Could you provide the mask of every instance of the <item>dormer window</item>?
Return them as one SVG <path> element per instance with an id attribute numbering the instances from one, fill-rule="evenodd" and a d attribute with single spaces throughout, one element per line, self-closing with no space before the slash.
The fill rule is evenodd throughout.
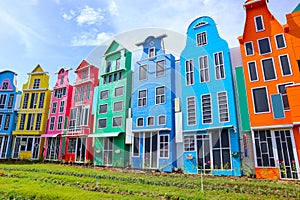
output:
<path id="1" fill-rule="evenodd" d="M 197 41 L 197 46 L 202 46 L 207 44 L 207 36 L 206 32 L 202 32 L 202 33 L 197 34 L 197 39 L 196 37 Z"/>
<path id="2" fill-rule="evenodd" d="M 105 72 L 108 73 L 111 71 L 111 62 L 109 61 L 108 63 L 107 61 L 106 70 Z"/>
<path id="3" fill-rule="evenodd" d="M 33 89 L 39 89 L 40 87 L 40 79 L 34 79 Z"/>
<path id="4" fill-rule="evenodd" d="M 148 58 L 152 58 L 155 57 L 155 48 L 149 48 L 148 53 Z"/>
<path id="5" fill-rule="evenodd" d="M 84 70 L 82 72 L 82 79 L 85 80 L 86 78 L 86 72 L 88 71 Z"/>
<path id="6" fill-rule="evenodd" d="M 256 16 L 254 19 L 256 28 L 256 32 L 259 32 L 265 30 L 264 27 L 263 19 L 262 16 Z"/>
<path id="7" fill-rule="evenodd" d="M 2 90 L 7 90 L 8 88 L 8 81 L 7 83 L 6 81 L 2 83 Z"/>

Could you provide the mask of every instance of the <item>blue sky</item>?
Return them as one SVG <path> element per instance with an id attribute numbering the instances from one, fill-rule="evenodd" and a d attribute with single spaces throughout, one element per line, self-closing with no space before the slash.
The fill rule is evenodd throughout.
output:
<path id="1" fill-rule="evenodd" d="M 70 0 L 28 0 L 24 1 L 14 0 L 1 0 L 0 3 L 0 70 L 7 69 L 14 70 L 18 75 L 18 86 L 21 90 L 21 85 L 26 81 L 28 72 L 31 72 L 36 65 L 40 64 L 44 70 L 49 72 L 51 79 L 51 89 L 57 77 L 53 74 L 61 67 L 71 68 L 75 69 L 95 48 L 111 37 L 129 31 L 144 28 L 161 28 L 171 30 L 180 34 L 184 35 L 189 24 L 198 17 L 206 15 L 211 17 L 216 21 L 221 36 L 228 41 L 230 47 L 238 46 L 237 37 L 242 34 L 245 16 L 243 5 L 244 0 L 191 0 L 187 1 L 177 0 L 166 0 L 162 1 L 156 0 L 149 1 L 141 0 L 82 0 L 78 1 Z M 299 2 L 298 0 L 270 0 L 269 7 L 271 11 L 280 22 L 285 23 L 285 14 L 289 13 L 296 7 Z M 75 75 L 71 73 L 71 81 Z"/>

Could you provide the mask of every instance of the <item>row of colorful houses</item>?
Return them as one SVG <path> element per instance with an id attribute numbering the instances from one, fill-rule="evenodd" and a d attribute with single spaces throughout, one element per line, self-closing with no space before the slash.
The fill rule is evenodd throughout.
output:
<path id="1" fill-rule="evenodd" d="M 102 63 L 99 68 L 83 60 L 74 72 L 76 77 L 73 84 L 69 82 L 69 74 L 72 69 L 61 68 L 56 74 L 57 80 L 53 89 L 49 90 L 49 74 L 38 65 L 28 76 L 28 81 L 24 83 L 21 92 L 16 89 L 16 73 L 9 70 L 0 71 L 0 159 L 39 159 L 83 163 L 92 162 L 95 166 L 131 167 L 137 169 L 153 169 L 168 172 L 181 168 L 185 173 L 196 174 L 200 172 L 214 175 L 237 176 L 247 173 L 255 174 L 259 178 L 299 179 L 300 135 L 299 129 L 300 121 L 299 85 L 300 53 L 300 5 L 291 13 L 287 15 L 287 24 L 282 26 L 269 11 L 265 0 L 247 0 L 244 4 L 246 19 L 243 35 L 239 37 L 240 49 L 230 49 L 226 41 L 220 37 L 215 21 L 207 16 L 199 17 L 190 24 L 187 30 L 186 44 L 177 60 L 174 55 L 167 53 L 163 42 L 168 36 L 164 34 L 146 37 L 144 41 L 139 41 L 136 45 L 142 48 L 142 54 L 139 60 L 133 63 L 132 52 L 114 39 L 102 55 Z"/>

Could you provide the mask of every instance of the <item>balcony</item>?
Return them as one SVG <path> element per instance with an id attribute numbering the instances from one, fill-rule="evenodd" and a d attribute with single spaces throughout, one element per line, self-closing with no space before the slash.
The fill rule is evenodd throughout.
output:
<path id="1" fill-rule="evenodd" d="M 90 128 L 85 126 L 80 126 L 78 127 L 69 127 L 71 128 L 67 129 L 67 133 L 66 136 L 73 136 L 86 135 L 90 134 Z"/>
<path id="2" fill-rule="evenodd" d="M 86 77 L 88 78 L 76 80 L 73 85 L 76 86 L 80 85 L 85 83 L 94 82 L 95 79 L 92 77 Z"/>

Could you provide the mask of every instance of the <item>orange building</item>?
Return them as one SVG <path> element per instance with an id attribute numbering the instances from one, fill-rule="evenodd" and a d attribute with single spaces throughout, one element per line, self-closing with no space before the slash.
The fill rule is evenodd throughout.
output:
<path id="1" fill-rule="evenodd" d="M 300 103 L 295 100 L 296 96 L 289 96 L 300 92 L 299 86 L 300 80 L 298 62 L 300 56 L 295 53 L 296 48 L 292 40 L 299 40 L 299 33 L 291 34 L 286 31 L 289 29 L 296 33 L 296 24 L 300 25 L 300 21 L 293 21 L 297 18 L 290 17 L 292 22 L 291 27 L 281 25 L 271 13 L 268 8 L 266 0 L 247 0 L 244 4 L 246 12 L 246 20 L 243 35 L 239 37 L 240 47 L 242 55 L 247 97 L 249 108 L 250 122 L 254 147 L 256 175 L 259 178 L 266 178 L 299 179 L 299 162 L 298 155 L 300 152 L 300 142 L 298 124 L 300 124 L 300 115 L 295 122 L 292 117 L 294 108 L 300 109 Z M 293 104 L 290 103 L 293 98 Z"/>

